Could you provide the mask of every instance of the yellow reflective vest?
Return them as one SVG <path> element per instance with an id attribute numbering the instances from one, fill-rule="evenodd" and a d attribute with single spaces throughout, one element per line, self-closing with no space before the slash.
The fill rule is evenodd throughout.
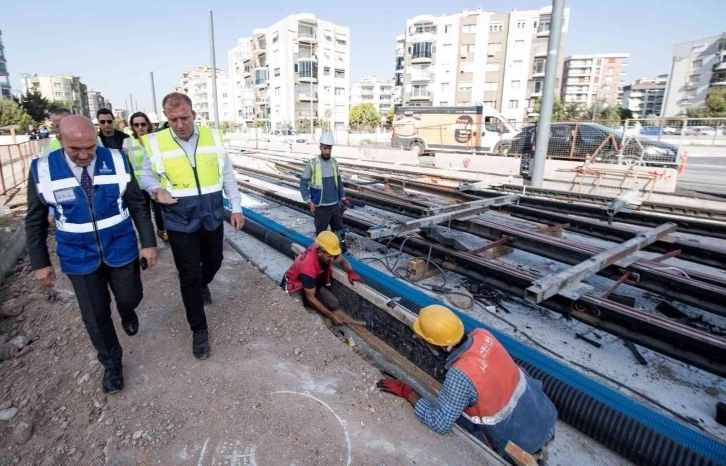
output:
<path id="1" fill-rule="evenodd" d="M 123 149 L 127 156 L 135 177 L 138 181 L 142 169 L 145 150 L 140 140 L 133 135 L 123 140 Z"/>
<path id="2" fill-rule="evenodd" d="M 171 205 L 161 205 L 166 228 L 173 231 L 194 232 L 201 226 L 210 231 L 214 230 L 220 226 L 224 218 L 223 195 L 223 172 L 226 155 L 221 131 L 198 126 L 198 140 L 194 157 L 195 165 L 191 164 L 186 154 L 175 140 L 169 129 L 142 136 L 141 141 L 150 159 L 152 170 L 159 176 L 161 184 L 178 202 Z"/>

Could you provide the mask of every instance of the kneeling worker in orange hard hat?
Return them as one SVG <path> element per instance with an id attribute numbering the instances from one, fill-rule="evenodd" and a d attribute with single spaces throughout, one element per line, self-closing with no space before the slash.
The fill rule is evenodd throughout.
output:
<path id="1" fill-rule="evenodd" d="M 354 271 L 348 261 L 343 257 L 338 237 L 332 231 L 323 231 L 317 235 L 315 242 L 297 257 L 282 279 L 281 286 L 288 294 L 309 305 L 322 314 L 330 319 L 334 325 L 342 325 L 345 321 L 331 312 L 339 308 L 338 300 L 327 287 L 332 283 L 332 262 L 339 264 L 347 274 L 351 284 L 357 281 L 361 281 L 361 277 Z"/>
<path id="2" fill-rule="evenodd" d="M 414 325 L 414 332 L 431 344 L 441 347 L 450 354 L 445 365 L 448 372 L 437 401 L 432 403 L 422 398 L 409 386 L 402 382 L 392 379 L 381 380 L 378 385 L 381 390 L 404 398 L 413 406 L 417 417 L 432 429 L 441 434 L 446 434 L 463 414 L 462 425 L 493 448 L 502 458 L 508 458 L 505 452 L 506 442 L 511 441 L 535 458 L 539 464 L 545 464 L 547 457 L 547 447 L 554 437 L 557 412 L 552 402 L 543 392 L 541 382 L 532 378 L 516 364 L 501 344 L 489 331 L 479 328 L 465 335 L 463 323 L 452 311 L 442 305 L 432 305 L 421 309 Z"/>

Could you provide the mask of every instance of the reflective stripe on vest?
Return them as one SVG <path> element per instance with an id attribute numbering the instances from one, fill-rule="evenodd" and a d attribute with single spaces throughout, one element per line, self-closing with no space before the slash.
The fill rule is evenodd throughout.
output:
<path id="1" fill-rule="evenodd" d="M 323 179 L 322 172 L 320 164 L 320 157 L 316 157 L 310 161 L 311 167 L 311 172 L 309 188 L 320 190 L 320 202 L 322 202 L 323 196 Z M 338 168 L 336 160 L 331 157 L 331 161 L 333 166 L 333 176 L 336 188 L 338 187 Z"/>
<path id="2" fill-rule="evenodd" d="M 123 140 L 123 146 L 127 153 L 129 161 L 132 167 L 134 175 L 138 181 L 142 169 L 144 156 L 144 148 L 139 139 L 137 139 L 132 135 Z"/>
<path id="3" fill-rule="evenodd" d="M 478 397 L 477 402 L 473 407 L 468 407 L 462 414 L 474 424 L 494 425 L 509 417 L 515 409 L 520 398 L 527 388 L 527 384 L 525 375 L 512 359 L 500 342 L 493 337 L 490 333 L 482 329 L 477 329 L 469 334 L 473 340 L 472 344 L 452 365 L 460 370 L 470 378 L 477 392 Z"/>
<path id="4" fill-rule="evenodd" d="M 223 174 L 225 158 L 225 153 L 218 130 L 200 127 L 197 146 L 195 153 L 195 164 L 199 185 L 195 177 L 193 168 L 186 154 L 178 145 L 171 134 L 170 130 L 165 130 L 147 135 L 142 138 L 142 144 L 148 147 L 152 170 L 159 175 L 162 185 L 174 198 L 187 197 L 214 193 L 223 191 Z"/>
<path id="5" fill-rule="evenodd" d="M 63 212 L 63 208 L 56 200 L 55 192 L 59 190 L 81 187 L 75 176 L 53 180 L 51 178 L 48 155 L 38 160 L 38 179 L 37 188 L 46 204 L 55 206 L 59 216 L 56 220 L 56 228 L 60 231 L 72 233 L 85 233 L 94 231 L 94 222 L 77 224 L 68 222 Z M 128 209 L 123 207 L 123 196 L 127 184 L 130 180 L 130 174 L 126 172 L 123 156 L 118 150 L 110 150 L 116 173 L 115 175 L 95 175 L 93 181 L 93 185 L 104 185 L 117 184 L 119 188 L 119 195 L 117 202 L 119 209 L 119 214 L 97 221 L 95 226 L 97 230 L 102 230 L 116 225 L 129 218 Z"/>

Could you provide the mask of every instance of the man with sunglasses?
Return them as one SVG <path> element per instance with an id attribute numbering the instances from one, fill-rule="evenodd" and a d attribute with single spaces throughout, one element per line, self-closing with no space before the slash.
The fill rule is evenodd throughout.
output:
<path id="1" fill-rule="evenodd" d="M 331 320 L 334 325 L 340 325 L 344 323 L 343 319 L 332 313 L 339 308 L 339 301 L 328 288 L 332 281 L 332 262 L 338 264 L 348 274 L 348 278 L 351 284 L 357 281 L 361 281 L 361 277 L 353 270 L 350 264 L 342 255 L 339 239 L 333 232 L 323 231 L 317 235 L 315 242 L 297 257 L 282 279 L 281 286 L 287 293 L 308 305 Z"/>
<path id="2" fill-rule="evenodd" d="M 97 118 L 100 131 L 98 135 L 103 147 L 110 149 L 122 150 L 123 146 L 123 141 L 130 136 L 114 127 L 114 117 L 112 112 L 106 108 L 102 108 L 97 113 Z"/>

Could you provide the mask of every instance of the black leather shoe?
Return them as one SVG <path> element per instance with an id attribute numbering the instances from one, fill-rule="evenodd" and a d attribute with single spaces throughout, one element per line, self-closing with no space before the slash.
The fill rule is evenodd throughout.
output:
<path id="1" fill-rule="evenodd" d="M 208 330 L 201 330 L 193 333 L 193 352 L 194 356 L 198 359 L 205 359 L 209 356 L 210 352 L 210 347 L 208 337 Z"/>
<path id="2" fill-rule="evenodd" d="M 139 322 L 138 318 L 134 312 L 133 318 L 127 319 L 122 319 L 121 325 L 124 331 L 127 335 L 132 336 L 138 333 L 139 327 Z"/>
<path id="3" fill-rule="evenodd" d="M 213 301 L 212 300 L 212 296 L 208 286 L 205 286 L 202 291 L 203 297 L 204 305 L 212 305 Z"/>
<path id="4" fill-rule="evenodd" d="M 123 377 L 122 366 L 118 365 L 110 368 L 106 368 L 105 371 L 102 385 L 103 393 L 108 394 L 116 393 L 124 388 L 124 381 Z"/>

